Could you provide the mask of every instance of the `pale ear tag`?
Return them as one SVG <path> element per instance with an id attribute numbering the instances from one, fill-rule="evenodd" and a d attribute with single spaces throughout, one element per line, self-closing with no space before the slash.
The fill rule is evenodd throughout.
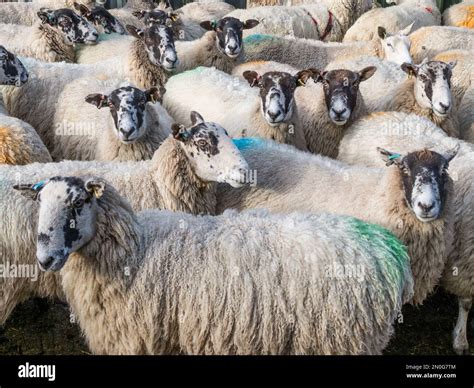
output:
<path id="1" fill-rule="evenodd" d="M 303 82 L 303 81 L 300 77 L 298 80 L 298 84 L 301 86 L 305 86 L 305 82 Z"/>
<path id="2" fill-rule="evenodd" d="M 176 15 L 172 15 L 171 14 L 170 19 L 174 22 L 178 20 L 178 16 Z"/>
<path id="3" fill-rule="evenodd" d="M 103 188 L 94 188 L 93 193 L 95 197 L 95 198 L 99 199 L 103 196 L 104 190 Z"/>

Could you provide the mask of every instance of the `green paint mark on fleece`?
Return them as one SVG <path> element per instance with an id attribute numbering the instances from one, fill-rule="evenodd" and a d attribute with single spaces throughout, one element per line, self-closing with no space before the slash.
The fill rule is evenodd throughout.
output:
<path id="1" fill-rule="evenodd" d="M 251 44 L 257 44 L 267 40 L 274 39 L 275 39 L 275 36 L 271 35 L 259 34 L 253 34 L 243 39 L 243 43 L 246 45 Z"/>

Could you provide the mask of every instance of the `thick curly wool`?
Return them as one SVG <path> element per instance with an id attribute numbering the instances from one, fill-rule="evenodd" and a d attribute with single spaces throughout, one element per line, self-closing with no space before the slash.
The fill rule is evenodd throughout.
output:
<path id="1" fill-rule="evenodd" d="M 181 72 L 194 69 L 200 66 L 213 67 L 226 73 L 230 73 L 235 66 L 243 61 L 244 55 L 244 46 L 238 58 L 231 58 L 219 51 L 216 42 L 216 31 L 208 31 L 199 39 L 189 42 L 179 41 L 175 42 L 177 54 L 179 60 L 176 72 Z"/>
<path id="2" fill-rule="evenodd" d="M 358 42 L 344 43 L 332 42 L 326 43 L 312 39 L 308 39 L 285 37 L 276 37 L 269 35 L 263 35 L 255 34 L 244 39 L 245 51 L 245 62 L 264 60 L 290 64 L 298 69 L 312 68 L 323 69 L 330 63 L 338 59 L 359 56 L 372 56 L 383 57 L 384 55 L 379 38 L 375 39 L 370 42 Z"/>
<path id="3" fill-rule="evenodd" d="M 454 197 L 452 210 L 455 230 L 453 248 L 449 253 L 442 284 L 450 292 L 461 297 L 474 297 L 474 288 L 472 280 L 474 273 L 474 246 L 472 242 L 474 238 L 474 172 L 474 145 L 460 140 L 449 137 L 440 129 L 427 119 L 415 115 L 396 112 L 369 115 L 352 126 L 341 144 L 339 158 L 344 161 L 360 165 L 375 166 L 381 166 L 383 163 L 377 153 L 375 147 L 381 147 L 398 152 L 408 152 L 425 147 L 440 152 L 444 152 L 459 145 L 458 155 L 450 162 L 449 171 L 454 180 Z M 459 271 L 453 272 L 454 267 Z"/>
<path id="4" fill-rule="evenodd" d="M 441 128 L 450 136 L 455 137 L 459 137 L 459 126 L 456 109 L 452 109 L 448 115 L 444 117 L 441 117 L 435 114 L 432 109 L 421 107 L 416 100 L 414 92 L 414 79 L 406 79 L 402 85 L 398 89 L 389 101 L 388 105 L 385 107 L 385 111 L 392 111 L 408 113 L 413 113 L 423 117 L 425 117 Z"/>
<path id="5" fill-rule="evenodd" d="M 447 26 L 462 27 L 467 28 L 474 29 L 474 1 L 470 0 L 463 0 L 461 3 L 452 5 L 443 12 L 443 24 Z"/>
<path id="6" fill-rule="evenodd" d="M 352 166 L 327 158 L 298 151 L 283 145 L 250 139 L 247 147 L 243 138 L 243 143 L 239 148 L 247 161 L 251 170 L 256 170 L 258 179 L 256 186 L 230 190 L 223 186 L 218 186 L 217 209 L 218 214 L 228 208 L 240 210 L 252 208 L 265 208 L 273 212 L 287 213 L 297 211 L 314 213 L 325 212 L 354 216 L 364 221 L 380 225 L 388 229 L 407 245 L 415 282 L 415 292 L 411 303 L 421 304 L 438 283 L 444 268 L 453 228 L 453 223 L 450 212 L 452 196 L 448 194 L 446 204 L 440 219 L 429 223 L 420 222 L 409 208 L 406 202 L 399 169 L 394 166 L 382 169 Z"/>
<path id="7" fill-rule="evenodd" d="M 55 176 L 65 175 L 83 176 L 88 175 L 99 176 L 112 183 L 122 195 L 126 196 L 135 211 L 146 209 L 166 209 L 172 211 L 184 211 L 193 214 L 215 214 L 216 201 L 215 184 L 201 181 L 195 174 L 183 152 L 175 139 L 170 136 L 156 152 L 152 160 L 141 162 L 131 162 L 125 163 L 92 161 L 88 162 L 66 161 L 58 163 L 34 164 L 23 166 L 0 166 L 0 207 L 6 210 L 0 221 L 0 234 L 1 264 L 27 264 L 36 268 L 36 225 L 37 209 L 36 202 L 29 201 L 18 195 L 12 190 L 13 184 L 29 184 Z M 0 325 L 4 323 L 17 305 L 31 297 L 63 297 L 58 281 L 58 277 L 49 273 L 40 272 L 35 283 L 26 278 L 0 278 L 0 320 Z"/>
<path id="8" fill-rule="evenodd" d="M 392 324 L 406 298 L 410 296 L 412 283 L 408 257 L 402 244 L 386 230 L 351 218 L 328 215 L 270 215 L 263 211 L 237 215 L 234 211 L 218 217 L 196 217 L 181 213 L 150 211 L 134 215 L 127 204 L 109 187 L 98 202 L 97 231 L 92 241 L 72 256 L 61 271 L 63 289 L 84 333 L 91 351 L 98 354 L 380 354 L 393 332 Z M 335 280 L 328 272 L 333 266 L 359 265 L 362 270 L 361 280 L 346 276 Z M 130 276 L 123 276 L 123 267 L 129 267 Z M 308 258 L 308 246 L 313 247 Z"/>
<path id="9" fill-rule="evenodd" d="M 411 43 L 410 52 L 415 63 L 421 63 L 425 57 L 429 59 L 444 51 L 457 49 L 474 51 L 474 31 L 464 28 L 440 26 L 423 27 L 409 35 Z"/>
<path id="10" fill-rule="evenodd" d="M 460 130 L 461 138 L 472 143 L 474 143 L 474 87 L 471 87 L 464 95 L 458 110 L 458 116 L 460 124 Z"/>
<path id="11" fill-rule="evenodd" d="M 232 137 L 241 137 L 243 133 L 250 137 L 258 137 L 272 139 L 278 142 L 289 144 L 303 150 L 307 150 L 305 137 L 299 115 L 298 107 L 295 107 L 290 121 L 274 126 L 270 125 L 263 116 L 258 90 L 249 86 L 247 81 L 234 77 L 212 68 L 198 67 L 200 68 L 171 77 L 166 86 L 167 92 L 164 96 L 163 105 L 175 120 L 186 125 L 190 124 L 189 111 L 199 111 L 206 120 L 218 123 L 224 127 Z M 196 98 L 197 94 L 201 98 Z"/>
<path id="12" fill-rule="evenodd" d="M 10 24 L 0 24 L 0 41 L 8 43 L 8 49 L 13 53 L 17 55 L 32 57 L 45 62 L 68 62 L 73 63 L 75 60 L 75 54 L 74 47 L 65 43 L 61 34 L 49 26 L 44 24 L 37 23 L 32 26 L 26 26 Z"/>
<path id="13" fill-rule="evenodd" d="M 115 58 L 118 60 L 125 54 L 129 52 L 132 45 L 135 40 L 133 37 L 125 35 L 113 34 L 108 35 L 102 34 L 100 37 L 99 43 L 95 45 L 81 45 L 76 48 L 76 63 L 91 64 L 106 60 L 111 58 Z"/>
<path id="14" fill-rule="evenodd" d="M 402 4 L 385 8 L 376 8 L 369 11 L 362 15 L 352 26 L 345 35 L 343 40 L 344 42 L 357 41 L 369 41 L 377 36 L 377 30 L 378 26 L 384 27 L 388 31 L 399 31 L 414 22 L 413 31 L 421 27 L 441 24 L 441 15 L 435 0 L 411 0 L 402 2 Z"/>

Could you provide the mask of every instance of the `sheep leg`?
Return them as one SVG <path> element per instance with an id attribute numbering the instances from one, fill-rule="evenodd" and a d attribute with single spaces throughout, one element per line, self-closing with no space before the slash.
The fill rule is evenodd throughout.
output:
<path id="1" fill-rule="evenodd" d="M 467 338 L 467 324 L 469 312 L 472 304 L 472 298 L 464 298 L 458 297 L 459 306 L 459 310 L 457 322 L 453 332 L 453 347 L 455 352 L 459 355 L 465 355 L 469 354 L 469 344 Z"/>

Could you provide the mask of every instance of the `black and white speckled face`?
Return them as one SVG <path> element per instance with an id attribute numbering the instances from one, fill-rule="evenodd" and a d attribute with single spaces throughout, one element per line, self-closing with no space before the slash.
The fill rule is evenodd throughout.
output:
<path id="1" fill-rule="evenodd" d="M 97 200 L 103 193 L 106 185 L 101 181 L 92 179 L 85 182 L 81 179 L 76 177 L 54 177 L 46 181 L 33 185 L 23 185 L 14 187 L 24 195 L 40 202 L 37 238 L 37 258 L 40 269 L 44 271 L 58 271 L 63 267 L 71 253 L 78 250 L 89 242 L 95 234 L 95 225 L 97 209 Z"/>
<path id="2" fill-rule="evenodd" d="M 97 5 L 90 9 L 86 6 L 82 4 L 74 3 L 74 5 L 78 12 L 90 22 L 99 27 L 102 28 L 105 33 L 108 34 L 112 33 L 125 34 L 126 32 L 125 28 L 120 21 L 113 16 L 110 12 L 103 7 Z"/>
<path id="3" fill-rule="evenodd" d="M 456 66 L 456 62 L 445 63 L 440 61 L 424 61 L 421 65 L 416 65 L 404 63 L 401 68 L 408 74 L 416 77 L 414 91 L 416 100 L 419 105 L 424 108 L 431 109 L 437 116 L 444 117 L 449 113 L 452 107 L 451 79 L 452 73 L 452 69 Z"/>
<path id="4" fill-rule="evenodd" d="M 0 46 L 0 85 L 10 85 L 21 86 L 28 81 L 28 73 L 26 69 L 19 59 L 13 54 L 7 50 L 2 46 Z"/>
<path id="5" fill-rule="evenodd" d="M 113 119 L 118 139 L 125 144 L 129 144 L 133 143 L 142 137 L 145 133 L 147 128 L 146 117 L 146 104 L 150 103 L 160 102 L 165 89 L 163 89 L 159 92 L 155 87 L 148 90 L 144 91 L 131 86 L 125 86 L 112 91 L 109 95 L 97 94 L 88 95 L 85 99 L 85 101 L 94 105 L 99 109 L 108 106 Z"/>
<path id="6" fill-rule="evenodd" d="M 252 28 L 259 24 L 258 20 L 250 19 L 244 22 L 232 17 L 225 17 L 217 21 L 206 21 L 199 24 L 205 29 L 216 31 L 216 42 L 218 49 L 230 58 L 236 58 L 241 52 L 243 47 L 242 36 L 243 30 Z"/>
<path id="7" fill-rule="evenodd" d="M 358 72 L 354 72 L 349 70 L 335 70 L 323 72 L 318 79 L 323 85 L 326 104 L 331 121 L 337 125 L 343 125 L 347 123 L 356 105 L 360 82 L 367 80 L 375 73 L 376 67 L 372 66 L 364 69 Z"/>
<path id="8" fill-rule="evenodd" d="M 288 122 L 291 118 L 293 114 L 294 104 L 294 94 L 297 87 L 305 84 L 308 78 L 319 73 L 314 70 L 302 70 L 294 76 L 288 73 L 275 71 L 266 73 L 261 76 L 256 71 L 247 71 L 243 73 L 244 78 L 249 82 L 250 86 L 255 87 L 259 87 L 261 100 L 261 110 L 267 122 L 271 125 L 276 125 L 282 122 Z"/>
<path id="9" fill-rule="evenodd" d="M 98 37 L 98 33 L 94 26 L 83 17 L 77 14 L 70 9 L 60 9 L 56 10 L 42 9 L 37 13 L 43 24 L 47 24 L 61 32 L 66 43 L 71 45 L 79 43 L 88 44 L 93 44 L 97 43 Z"/>
<path id="10" fill-rule="evenodd" d="M 135 27 L 127 25 L 127 31 L 134 37 L 143 41 L 150 61 L 153 65 L 162 67 L 166 70 L 170 71 L 175 68 L 178 60 L 172 31 L 169 27 L 162 25 L 154 25 L 143 30 L 140 30 Z"/>
<path id="11" fill-rule="evenodd" d="M 388 165 L 394 164 L 398 166 L 401 171 L 401 173 L 406 202 L 420 221 L 425 222 L 433 221 L 439 218 L 446 202 L 447 196 L 447 189 L 446 185 L 448 177 L 447 168 L 448 170 L 450 160 L 458 153 L 458 147 L 443 155 L 426 149 L 410 153 L 404 156 L 381 149 L 379 149 Z"/>
<path id="12" fill-rule="evenodd" d="M 177 13 L 172 12 L 159 9 L 153 9 L 149 10 L 144 10 L 134 11 L 133 14 L 134 16 L 143 21 L 146 26 L 150 27 L 154 25 L 165 25 L 169 27 L 172 27 L 174 23 L 178 20 L 179 16 Z"/>
<path id="13" fill-rule="evenodd" d="M 174 124 L 172 127 L 173 137 L 178 140 L 190 163 L 197 177 L 206 182 L 222 182 L 227 183 L 234 187 L 241 187 L 245 182 L 246 173 L 249 168 L 247 163 L 225 130 L 218 124 L 210 122 L 205 122 L 203 118 L 196 112 L 191 112 L 191 118 L 192 126 L 187 129 L 184 125 Z"/>
<path id="14" fill-rule="evenodd" d="M 381 27 L 378 27 L 378 33 L 384 54 L 384 59 L 388 61 L 393 62 L 399 65 L 406 63 L 413 63 L 410 53 L 411 42 L 408 36 L 412 29 L 414 22 L 404 29 L 395 34 L 390 34 L 386 32 L 385 28 Z"/>

